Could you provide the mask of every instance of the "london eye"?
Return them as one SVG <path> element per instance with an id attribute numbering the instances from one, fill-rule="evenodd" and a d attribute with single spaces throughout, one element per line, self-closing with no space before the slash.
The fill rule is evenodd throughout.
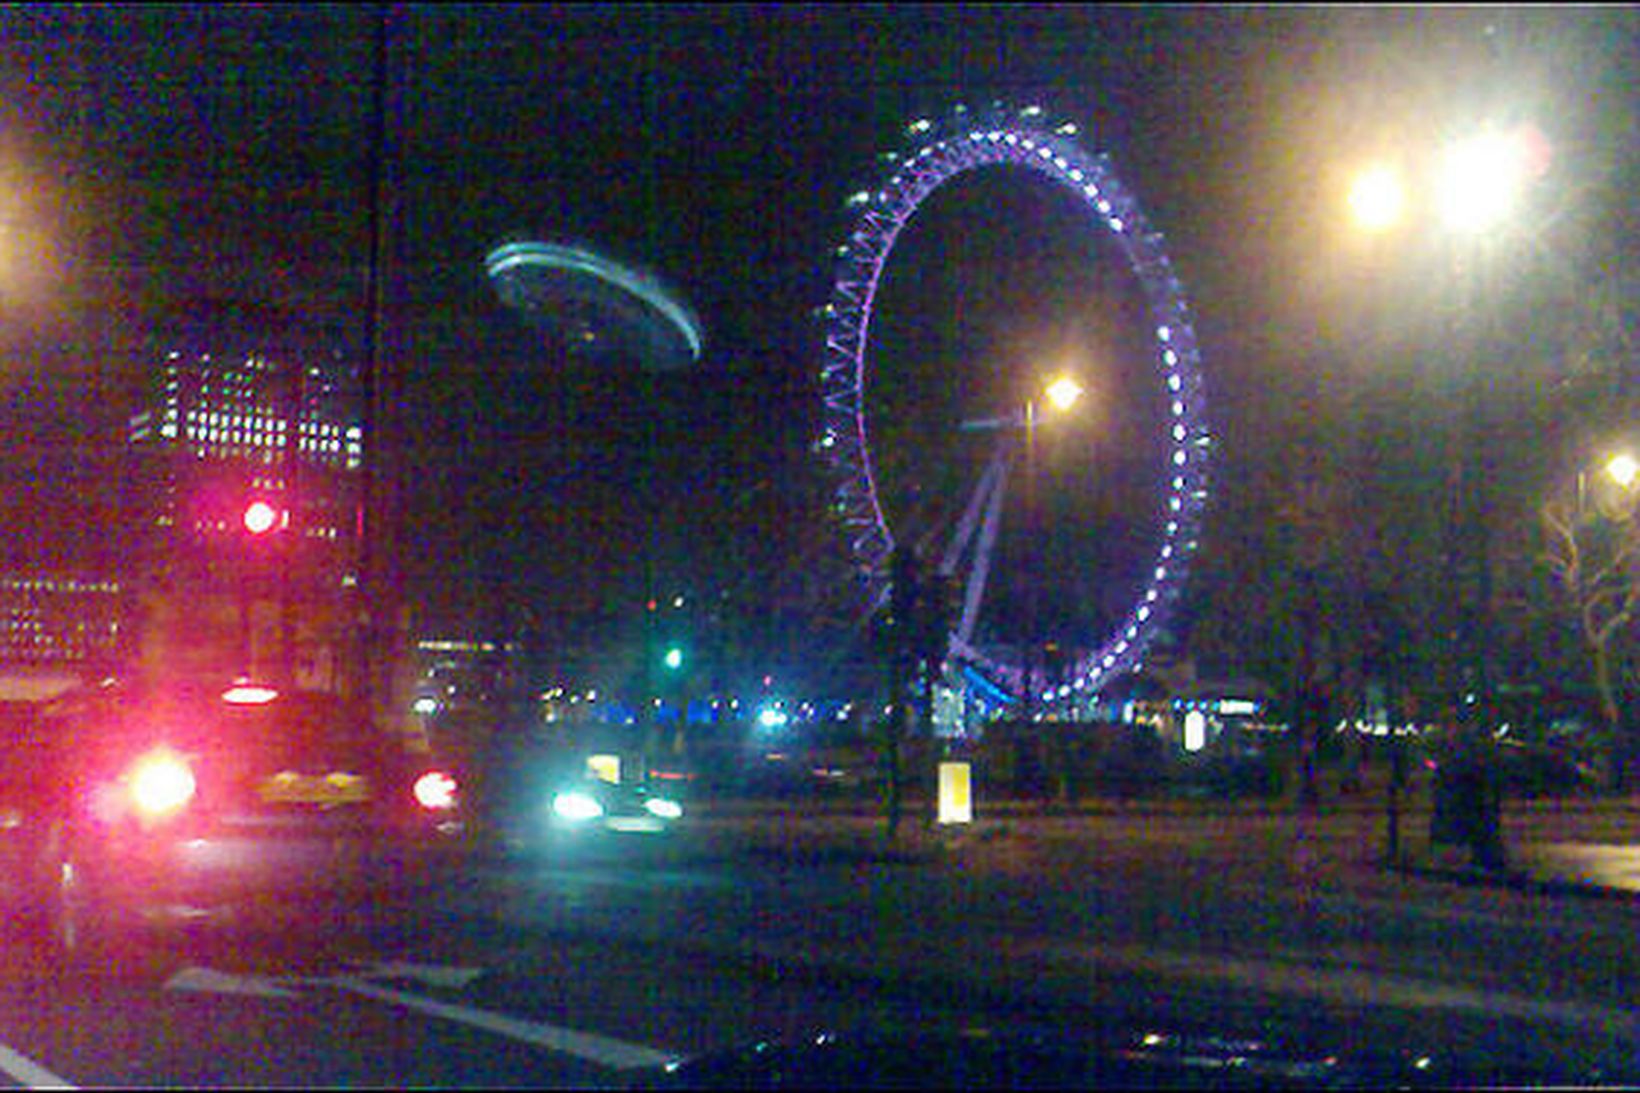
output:
<path id="1" fill-rule="evenodd" d="M 880 177 L 848 198 L 848 230 L 835 256 L 835 275 L 823 318 L 822 384 L 823 418 L 818 444 L 833 477 L 832 512 L 845 534 L 858 607 L 867 614 L 885 603 L 891 582 L 891 559 L 897 546 L 915 546 L 936 558 L 940 574 L 962 586 L 962 605 L 950 634 L 947 663 L 997 694 L 1052 703 L 1093 695 L 1143 663 L 1178 597 L 1198 542 L 1200 518 L 1208 498 L 1211 439 L 1204 414 L 1203 379 L 1188 302 L 1162 243 L 1105 155 L 1090 153 L 1077 141 L 1075 125 L 1050 123 L 1038 107 L 1011 110 L 996 106 L 982 112 L 958 108 L 942 120 L 920 119 L 907 126 L 904 148 L 883 156 Z M 1060 600 L 1109 598 L 1114 587 L 1121 602 L 1101 612 L 1084 612 L 1070 661 L 1049 674 L 1022 652 L 1025 640 L 1002 641 L 981 622 L 989 572 L 997 559 L 1019 557 L 1001 548 L 1004 487 L 1032 406 L 1016 402 L 980 423 L 997 437 L 984 458 L 943 476 L 878 451 L 895 415 L 874 392 L 907 379 L 877 350 L 891 257 L 931 198 L 960 189 L 980 176 L 1011 191 L 1045 179 L 1085 236 L 1099 236 L 1101 253 L 1131 286 L 1132 306 L 1115 310 L 1140 363 L 1137 370 L 1145 412 L 1123 415 L 1144 423 L 1146 468 L 1124 508 L 1143 550 L 1123 559 L 1127 571 L 1114 581 L 1107 572 L 1074 574 Z M 909 501 L 906 478 L 942 482 L 948 509 L 937 535 Z M 925 429 L 916 443 L 923 463 L 942 460 Z M 1064 522 L 1078 522 L 1075 504 L 1061 512 Z M 949 377 L 938 388 L 973 386 Z M 1099 458 L 1090 444 L 1083 446 L 1087 460 Z"/>

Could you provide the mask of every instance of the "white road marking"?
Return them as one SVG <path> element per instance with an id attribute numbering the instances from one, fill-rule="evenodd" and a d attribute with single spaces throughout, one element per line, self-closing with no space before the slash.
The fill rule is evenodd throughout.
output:
<path id="1" fill-rule="evenodd" d="M 327 984 L 366 997 L 478 1028 L 496 1034 L 550 1050 L 572 1055 L 608 1067 L 618 1069 L 658 1066 L 674 1061 L 677 1056 L 641 1045 L 612 1038 L 515 1018 L 471 1007 L 431 999 L 375 984 L 357 975 L 340 975 L 322 981 Z"/>
<path id="2" fill-rule="evenodd" d="M 78 1087 L 51 1071 L 7 1047 L 0 1045 L 0 1071 L 27 1088 L 34 1089 L 74 1089 Z"/>
<path id="3" fill-rule="evenodd" d="M 190 966 L 181 970 L 165 982 L 163 989 L 186 992 L 215 993 L 268 998 L 294 998 L 296 994 L 279 986 L 265 977 L 250 975 L 235 975 L 207 968 Z"/>

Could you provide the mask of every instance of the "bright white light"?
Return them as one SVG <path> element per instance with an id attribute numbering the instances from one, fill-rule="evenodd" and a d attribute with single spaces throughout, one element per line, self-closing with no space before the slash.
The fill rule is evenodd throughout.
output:
<path id="1" fill-rule="evenodd" d="M 1183 724 L 1183 745 L 1186 751 L 1194 753 L 1204 749 L 1206 742 L 1206 717 L 1200 710 L 1191 710 L 1186 714 Z"/>
<path id="2" fill-rule="evenodd" d="M 232 705 L 267 705 L 279 697 L 278 690 L 268 685 L 239 680 L 223 692 L 222 699 L 225 703 Z"/>
<path id="3" fill-rule="evenodd" d="M 1445 154 L 1437 180 L 1436 201 L 1442 221 L 1451 230 L 1472 234 L 1496 227 L 1512 212 L 1525 185 L 1529 172 L 1531 153 L 1519 134 L 1490 131 L 1453 145 Z"/>
<path id="4" fill-rule="evenodd" d="M 1070 409 L 1082 396 L 1084 390 L 1072 377 L 1066 376 L 1055 380 L 1044 390 L 1049 402 L 1056 410 L 1063 411 Z"/>
<path id="5" fill-rule="evenodd" d="M 245 510 L 243 516 L 243 526 L 254 535 L 260 535 L 272 530 L 281 522 L 281 512 L 266 501 L 258 500 L 251 503 Z"/>
<path id="6" fill-rule="evenodd" d="M 421 776 L 414 785 L 413 792 L 416 799 L 422 807 L 432 810 L 446 810 L 454 807 L 457 787 L 455 779 L 441 771 L 429 771 Z"/>
<path id="7" fill-rule="evenodd" d="M 152 817 L 174 812 L 186 805 L 196 793 L 197 784 L 188 764 L 181 756 L 163 749 L 148 754 L 138 760 L 128 775 L 130 793 L 133 801 L 140 811 Z"/>
<path id="8" fill-rule="evenodd" d="M 1624 453 L 1611 458 L 1605 466 L 1605 474 L 1624 489 L 1631 488 L 1640 477 L 1640 461 L 1630 454 Z"/>
<path id="9" fill-rule="evenodd" d="M 662 798 L 648 798 L 645 803 L 646 809 L 653 815 L 661 819 L 674 820 L 680 818 L 683 814 L 682 806 L 673 800 Z"/>
<path id="10" fill-rule="evenodd" d="M 603 807 L 592 795 L 579 791 L 571 791 L 557 794 L 553 801 L 553 810 L 556 815 L 567 820 L 580 822 L 595 819 L 603 815 Z"/>

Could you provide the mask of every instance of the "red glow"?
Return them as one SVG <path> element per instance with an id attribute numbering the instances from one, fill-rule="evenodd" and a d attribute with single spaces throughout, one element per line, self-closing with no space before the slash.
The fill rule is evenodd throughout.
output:
<path id="1" fill-rule="evenodd" d="M 283 522 L 283 512 L 265 500 L 257 500 L 250 503 L 246 508 L 243 515 L 243 525 L 252 535 L 262 535 L 274 529 Z"/>
<path id="2" fill-rule="evenodd" d="M 1553 148 L 1545 134 L 1535 125 L 1528 123 L 1520 127 L 1517 136 L 1522 148 L 1525 168 L 1532 179 L 1540 179 L 1547 174 L 1553 158 Z"/>

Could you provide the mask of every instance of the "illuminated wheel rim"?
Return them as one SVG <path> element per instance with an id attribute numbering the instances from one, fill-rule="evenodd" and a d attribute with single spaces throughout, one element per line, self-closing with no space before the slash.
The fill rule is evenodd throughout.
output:
<path id="1" fill-rule="evenodd" d="M 1033 170 L 1078 195 L 1096 225 L 1108 231 L 1142 289 L 1150 323 L 1155 371 L 1166 401 L 1166 486 L 1155 508 L 1160 540 L 1139 596 L 1112 631 L 1075 664 L 1069 680 L 1044 700 L 1097 691 L 1113 679 L 1138 667 L 1179 595 L 1198 544 L 1200 518 L 1207 500 L 1211 439 L 1206 424 L 1199 354 L 1185 293 L 1163 248 L 1161 235 L 1151 230 L 1136 201 L 1118 181 L 1106 156 L 1088 153 L 1075 139 L 1075 126 L 1046 124 L 1039 108 L 973 113 L 960 108 L 941 123 L 922 118 L 907 127 L 908 142 L 873 188 L 850 196 L 853 224 L 836 254 L 836 277 L 822 316 L 825 326 L 822 371 L 824 421 L 817 447 L 831 465 L 837 482 L 831 508 L 846 534 L 861 609 L 875 611 L 887 597 L 895 536 L 885 516 L 874 473 L 864 404 L 869 333 L 877 289 L 898 236 L 925 200 L 942 185 L 968 172 L 996 165 Z M 1001 663 L 970 647 L 951 651 L 1018 693 L 1025 674 L 1021 665 Z"/>

